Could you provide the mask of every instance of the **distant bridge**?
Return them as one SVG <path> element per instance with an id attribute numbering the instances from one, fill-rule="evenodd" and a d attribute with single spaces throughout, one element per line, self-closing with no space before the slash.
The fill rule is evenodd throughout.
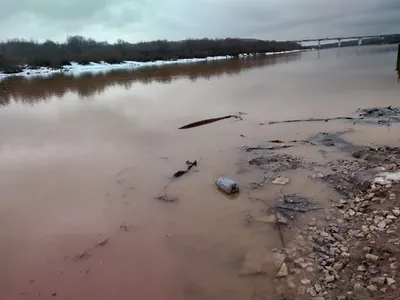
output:
<path id="1" fill-rule="evenodd" d="M 325 41 L 336 40 L 338 41 L 338 47 L 340 47 L 343 40 L 358 40 L 358 45 L 362 45 L 362 40 L 365 39 L 379 38 L 383 40 L 386 37 L 392 36 L 397 34 L 382 34 L 380 35 L 364 35 L 360 36 L 336 37 L 332 37 L 320 38 L 310 39 L 294 40 L 293 42 L 301 43 L 306 42 L 317 42 L 318 44 L 318 48 L 322 47 L 321 46 L 321 41 Z"/>

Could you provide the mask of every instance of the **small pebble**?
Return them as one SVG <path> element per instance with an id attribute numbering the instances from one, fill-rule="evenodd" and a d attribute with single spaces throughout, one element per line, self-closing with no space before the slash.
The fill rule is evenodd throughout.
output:
<path id="1" fill-rule="evenodd" d="M 367 288 L 369 291 L 374 292 L 378 290 L 378 288 L 374 285 L 368 285 Z"/>
<path id="2" fill-rule="evenodd" d="M 393 286 L 391 285 L 395 284 L 396 281 L 392 278 L 386 278 L 386 283 L 387 281 L 388 286 Z"/>
<path id="3" fill-rule="evenodd" d="M 317 284 L 316 285 L 315 283 L 314 288 L 317 293 L 319 293 L 323 290 L 322 289 L 321 285 Z"/>
<path id="4" fill-rule="evenodd" d="M 378 261 L 379 259 L 379 257 L 375 255 L 369 253 L 365 255 L 366 259 L 369 261 Z"/>

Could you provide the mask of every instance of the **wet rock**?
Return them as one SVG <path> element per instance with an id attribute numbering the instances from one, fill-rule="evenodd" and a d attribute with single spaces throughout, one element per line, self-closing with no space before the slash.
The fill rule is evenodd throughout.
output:
<path id="1" fill-rule="evenodd" d="M 306 268 L 309 266 L 309 263 L 302 263 L 300 264 L 301 268 L 305 269 Z"/>
<path id="2" fill-rule="evenodd" d="M 374 277 L 376 278 L 372 278 L 371 281 L 373 283 L 379 284 L 382 285 L 385 283 L 385 277 Z"/>
<path id="3" fill-rule="evenodd" d="M 361 283 L 357 283 L 355 284 L 354 285 L 354 291 L 360 291 L 364 289 L 362 284 Z"/>
<path id="4" fill-rule="evenodd" d="M 309 279 L 305 278 L 301 280 L 301 282 L 303 285 L 307 285 L 311 283 L 311 281 Z"/>
<path id="5" fill-rule="evenodd" d="M 320 296 L 319 297 L 315 297 L 311 299 L 313 300 L 325 300 L 325 298 Z"/>
<path id="6" fill-rule="evenodd" d="M 384 229 L 384 227 L 385 229 L 387 225 L 385 221 L 382 221 L 377 224 L 378 228 Z"/>
<path id="7" fill-rule="evenodd" d="M 335 263 L 333 266 L 333 269 L 339 271 L 343 269 L 344 268 L 344 264 L 340 262 L 339 263 Z"/>
<path id="8" fill-rule="evenodd" d="M 310 267 L 309 266 L 306 270 L 308 271 L 306 272 L 314 272 L 314 268 Z"/>
<path id="9" fill-rule="evenodd" d="M 288 183 L 289 183 L 290 179 L 289 181 L 289 178 L 283 177 L 279 177 L 277 178 L 273 181 L 272 182 L 273 184 L 280 185 L 284 185 Z"/>
<path id="10" fill-rule="evenodd" d="M 391 286 L 397 282 L 392 278 L 386 278 L 387 285 L 390 286 Z"/>
<path id="11" fill-rule="evenodd" d="M 372 262 L 377 261 L 379 260 L 379 256 L 378 256 L 371 254 L 369 254 L 369 253 L 365 255 L 365 258 L 369 261 L 374 261 Z"/>
<path id="12" fill-rule="evenodd" d="M 335 281 L 335 276 L 331 275 L 329 275 L 325 277 L 325 281 L 326 283 L 330 283 Z"/>
<path id="13" fill-rule="evenodd" d="M 315 283 L 314 288 L 317 293 L 319 293 L 323 290 L 322 289 L 321 285 L 317 284 L 316 285 Z"/>
<path id="14" fill-rule="evenodd" d="M 367 253 L 370 253 L 372 249 L 370 248 L 372 247 L 365 246 L 367 247 L 363 247 L 363 251 Z"/>
<path id="15" fill-rule="evenodd" d="M 283 263 L 280 269 L 276 275 L 276 277 L 280 278 L 285 277 L 289 276 L 288 275 L 288 268 L 286 264 L 287 263 Z"/>
<path id="16" fill-rule="evenodd" d="M 364 265 L 360 265 L 357 267 L 357 271 L 361 272 L 365 272 L 367 269 Z"/>
<path id="17" fill-rule="evenodd" d="M 375 292 L 379 289 L 374 285 L 368 285 L 367 288 L 370 292 Z"/>
<path id="18" fill-rule="evenodd" d="M 273 263 L 276 268 L 279 268 L 284 262 L 286 258 L 286 255 L 282 253 L 278 252 L 274 252 L 272 256 L 273 256 Z"/>
<path id="19" fill-rule="evenodd" d="M 344 295 L 340 295 L 335 298 L 338 300 L 345 300 L 348 298 Z"/>
<path id="20" fill-rule="evenodd" d="M 400 215 L 400 209 L 396 209 L 392 210 L 393 215 L 399 217 Z"/>
<path id="21" fill-rule="evenodd" d="M 312 287 L 308 289 L 308 292 L 310 296 L 315 297 L 317 296 L 317 292 L 315 291 L 314 287 Z"/>

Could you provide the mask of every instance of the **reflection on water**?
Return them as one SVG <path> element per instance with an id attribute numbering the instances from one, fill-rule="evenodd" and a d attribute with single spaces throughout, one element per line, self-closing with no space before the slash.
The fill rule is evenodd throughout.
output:
<path id="1" fill-rule="evenodd" d="M 86 98 L 104 92 L 108 87 L 119 85 L 127 89 L 131 88 L 135 81 L 144 84 L 148 84 L 156 82 L 161 83 L 170 83 L 175 79 L 183 77 L 195 81 L 200 78 L 210 79 L 218 76 L 239 74 L 241 71 L 250 69 L 276 65 L 278 63 L 286 63 L 300 59 L 300 53 L 293 53 L 293 54 L 282 56 L 260 57 L 251 57 L 244 59 L 237 59 L 195 63 L 191 64 L 181 64 L 143 68 L 134 70 L 115 70 L 101 74 L 97 74 L 87 73 L 77 77 L 61 73 L 48 78 L 41 78 L 39 77 L 28 79 L 21 77 L 9 77 L 0 83 L 6 88 L 0 93 L 0 104 L 7 105 L 12 99 L 18 101 L 28 104 L 48 99 L 53 96 L 60 97 L 69 92 L 77 93 L 82 98 Z"/>

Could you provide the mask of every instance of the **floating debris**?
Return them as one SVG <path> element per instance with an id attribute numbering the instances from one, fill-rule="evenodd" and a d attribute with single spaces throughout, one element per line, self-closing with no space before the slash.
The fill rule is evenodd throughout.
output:
<path id="1" fill-rule="evenodd" d="M 301 196 L 297 194 L 287 194 L 289 195 L 284 195 L 283 198 L 277 200 L 276 205 L 277 208 L 285 210 L 289 210 L 291 211 L 304 213 L 307 212 L 320 209 L 320 208 L 313 203 L 313 201 L 307 198 Z"/>
<path id="2" fill-rule="evenodd" d="M 226 119 L 233 118 L 240 120 L 242 120 L 242 118 L 238 115 L 227 115 L 227 116 L 215 118 L 206 119 L 188 124 L 179 128 L 180 129 L 187 129 L 201 126 L 218 121 Z"/>
<path id="3" fill-rule="evenodd" d="M 229 178 L 223 177 L 221 177 L 217 179 L 215 183 L 219 189 L 228 194 L 231 194 L 239 192 L 239 186 L 237 182 Z"/>
<path id="4" fill-rule="evenodd" d="M 97 244 L 97 246 L 104 246 L 109 242 L 110 238 L 110 237 L 107 238 Z"/>
<path id="5" fill-rule="evenodd" d="M 176 172 L 173 176 L 174 178 L 178 178 L 182 176 L 191 170 L 192 167 L 197 166 L 197 162 L 196 160 L 192 162 L 188 161 L 186 161 L 187 167 L 187 169 L 185 170 L 181 170 Z"/>

